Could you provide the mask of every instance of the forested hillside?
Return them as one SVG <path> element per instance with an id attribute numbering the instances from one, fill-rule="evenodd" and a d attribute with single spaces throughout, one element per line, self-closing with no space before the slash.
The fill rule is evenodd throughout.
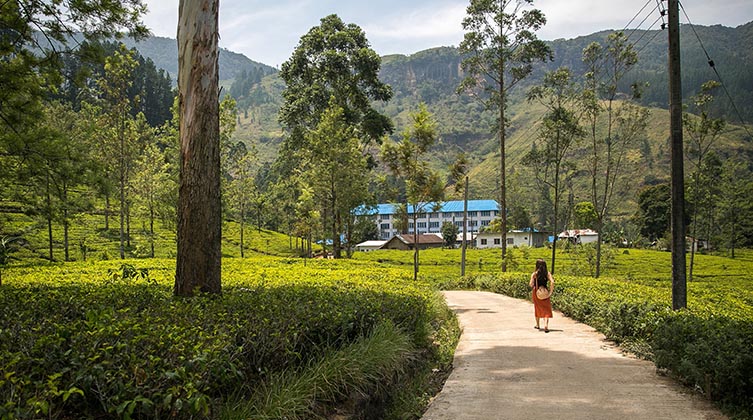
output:
<path id="1" fill-rule="evenodd" d="M 30 131 L 21 133 L 13 126 L 1 133 L 0 205 L 15 212 L 23 212 L 48 228 L 48 242 L 53 243 L 52 224 L 68 224 L 85 212 L 104 215 L 104 233 L 126 242 L 121 248 L 130 249 L 130 212 L 171 225 L 177 178 L 176 126 L 169 109 L 173 98 L 166 85 L 176 81 L 165 72 L 175 72 L 176 42 L 165 38 L 149 38 L 132 46 L 140 53 L 127 53 L 110 44 L 105 48 L 111 66 L 100 63 L 79 76 L 80 62 L 71 58 L 63 68 L 66 75 L 46 96 L 47 100 L 63 102 L 35 106 L 25 115 L 29 120 L 37 118 L 45 124 L 26 124 Z M 286 197 L 282 184 L 294 169 L 280 173 L 279 150 L 284 134 L 278 118 L 285 86 L 276 69 L 223 50 L 220 55 L 223 97 L 236 99 L 223 105 L 223 173 L 226 180 L 226 211 L 228 219 L 251 218 L 257 226 L 291 231 L 298 197 Z M 469 160 L 470 198 L 496 198 L 499 193 L 499 145 L 496 136 L 496 113 L 486 110 L 479 98 L 455 92 L 464 75 L 458 50 L 453 47 L 438 47 L 409 55 L 382 56 L 379 79 L 392 87 L 392 99 L 374 104 L 374 108 L 394 122 L 393 142 L 411 123 L 411 115 L 422 102 L 435 120 L 439 139 L 424 158 L 449 183 L 450 166 L 462 151 Z M 733 211 L 748 190 L 753 150 L 751 134 L 741 126 L 737 110 L 749 125 L 753 118 L 753 72 L 749 72 L 753 55 L 745 46 L 753 44 L 753 23 L 734 28 L 685 26 L 682 31 L 684 96 L 690 112 L 701 111 L 692 103 L 702 84 L 716 77 L 696 36 L 701 38 L 736 106 L 736 111 L 723 89 L 717 87 L 704 109 L 709 118 L 723 118 L 727 123 L 707 150 L 712 152 L 703 163 L 704 182 L 719 187 L 703 199 Z M 638 103 L 647 111 L 645 128 L 635 131 L 639 137 L 624 156 L 631 166 L 630 183 L 612 206 L 612 222 L 624 223 L 649 210 L 641 209 L 648 199 L 663 200 L 661 187 L 668 179 L 669 130 L 665 83 L 666 42 L 663 32 L 627 33 L 640 59 L 622 81 L 614 105 L 624 104 L 634 81 L 643 87 Z M 534 68 L 533 74 L 510 91 L 508 110 L 507 153 L 509 207 L 522 216 L 513 226 L 548 226 L 552 202 L 529 158 L 545 144 L 539 133 L 546 108 L 525 98 L 531 88 L 542 84 L 546 73 L 562 66 L 570 67 L 575 83 L 582 84 L 585 68 L 581 58 L 583 49 L 594 41 L 603 44 L 611 32 L 606 31 L 574 39 L 550 41 L 554 61 Z M 575 204 L 589 199 L 588 144 L 584 135 L 567 155 L 567 178 L 563 192 L 565 225 L 576 226 Z M 384 191 L 401 189 L 388 177 L 384 164 L 377 159 L 371 187 L 375 196 L 384 197 Z M 735 237 L 753 238 L 753 223 L 747 222 L 748 210 L 738 209 L 742 219 Z M 702 172 L 689 151 L 686 173 L 689 181 Z M 707 233 L 720 215 L 703 216 Z M 597 123 L 598 136 L 609 123 L 602 114 Z M 237 178 L 238 171 L 249 171 L 250 180 Z M 118 70 L 126 73 L 132 80 L 118 80 Z M 271 211 L 284 200 L 285 212 Z M 646 237 L 661 236 L 661 232 L 649 232 Z M 448 187 L 448 199 L 457 192 Z M 63 232 L 65 247 L 72 246 Z M 141 228 L 153 236 L 153 229 Z M 85 241 L 77 245 L 87 250 Z M 70 165 L 58 164 L 65 158 Z"/>
<path id="2" fill-rule="evenodd" d="M 161 37 L 150 37 L 137 42 L 130 38 L 123 39 L 123 43 L 128 47 L 138 49 L 141 54 L 152 59 L 157 67 L 166 70 L 176 82 L 177 77 L 178 59 L 178 52 L 177 43 L 175 39 Z M 254 61 L 242 54 L 236 53 L 223 48 L 220 51 L 219 60 L 220 80 L 230 80 L 239 76 L 244 70 L 248 71 L 258 68 L 262 69 L 268 73 L 275 71 L 273 67 Z"/>
<path id="3" fill-rule="evenodd" d="M 498 146 L 494 138 L 495 115 L 484 110 L 482 104 L 470 96 L 456 94 L 462 76 L 461 57 L 455 47 L 441 47 L 418 52 L 409 56 L 393 55 L 383 57 L 380 78 L 393 87 L 394 97 L 387 103 L 377 104 L 377 108 L 393 119 L 396 126 L 395 139 L 406 124 L 408 113 L 416 108 L 418 103 L 425 102 L 437 120 L 441 141 L 433 153 L 435 167 L 446 168 L 459 151 L 464 150 L 469 154 L 475 173 L 480 175 L 472 185 L 473 196 L 490 197 L 499 186 L 488 182 L 493 166 L 492 162 L 483 163 L 488 158 L 493 158 Z M 690 111 L 695 111 L 689 98 L 698 92 L 703 83 L 716 77 L 698 40 L 702 40 L 745 123 L 753 123 L 753 72 L 747 71 L 753 64 L 753 54 L 750 49 L 738 46 L 753 44 L 753 22 L 736 28 L 695 26 L 695 33 L 689 25 L 683 25 L 681 31 L 683 78 L 683 93 Z M 629 41 L 634 42 L 640 60 L 619 86 L 627 94 L 633 83 L 640 83 L 644 90 L 639 102 L 652 110 L 644 159 L 643 182 L 647 184 L 668 176 L 663 158 L 668 151 L 666 141 L 668 121 L 663 110 L 667 107 L 666 57 L 667 46 L 666 31 L 627 31 Z M 508 145 L 513 164 L 528 150 L 537 135 L 534 127 L 543 112 L 525 100 L 525 94 L 530 87 L 541 83 L 544 74 L 561 66 L 570 67 L 579 79 L 586 72 L 582 60 L 583 49 L 592 42 L 605 42 L 610 30 L 568 40 L 562 39 L 549 42 L 554 55 L 553 61 L 535 69 L 534 74 L 519 85 L 511 96 L 511 138 Z M 240 97 L 239 102 L 249 107 L 240 107 L 241 115 L 237 136 L 265 151 L 264 156 L 272 156 L 282 133 L 276 119 L 276 111 L 281 103 L 280 93 L 284 86 L 273 74 Z M 721 151 L 722 155 L 741 154 L 753 157 L 753 147 L 747 134 L 741 130 L 732 130 L 727 136 L 729 149 Z M 727 120 L 729 124 L 740 125 L 739 117 L 723 90 L 719 89 L 709 112 Z"/>

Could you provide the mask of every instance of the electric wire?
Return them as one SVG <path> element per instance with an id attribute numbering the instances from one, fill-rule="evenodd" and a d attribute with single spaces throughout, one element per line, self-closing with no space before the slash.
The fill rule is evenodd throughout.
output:
<path id="1" fill-rule="evenodd" d="M 644 30 L 639 39 L 633 43 L 632 44 L 633 47 L 636 47 L 643 39 L 655 26 L 662 18 L 662 16 L 660 16 L 650 25 L 648 29 Z M 641 48 L 637 50 L 637 54 L 653 41 L 653 39 L 662 31 L 656 31 L 656 32 L 652 38 L 645 44 Z"/>
<path id="2" fill-rule="evenodd" d="M 629 40 L 638 29 L 641 28 L 646 21 L 658 8 L 658 6 L 651 9 L 651 10 L 643 19 L 627 36 L 627 40 Z M 658 19 L 650 26 L 650 28 L 654 26 L 658 20 Z M 639 40 L 634 43 L 636 43 L 640 42 L 640 38 Z"/>
<path id="3" fill-rule="evenodd" d="M 666 15 L 666 9 L 662 9 L 662 2 L 665 0 L 656 0 L 657 6 L 659 10 L 662 22 L 661 28 L 663 30 L 667 27 L 664 18 Z"/>
<path id="4" fill-rule="evenodd" d="M 644 5 L 628 23 L 623 27 L 622 31 L 625 31 L 635 20 L 643 11 L 648 5 L 653 0 L 647 0 L 647 1 Z"/>
<path id="5" fill-rule="evenodd" d="M 738 108 L 721 76 L 716 68 L 714 61 L 712 60 L 701 39 L 683 6 L 682 2 L 678 2 L 682 11 L 685 16 L 705 55 L 708 61 L 709 66 L 711 67 L 723 89 L 735 112 L 742 126 L 750 138 L 753 138 L 753 136 L 749 130 L 741 113 Z"/>
<path id="6" fill-rule="evenodd" d="M 641 52 L 650 45 L 651 45 L 654 40 L 658 35 L 662 33 L 662 30 L 657 30 L 651 38 L 639 49 L 636 52 L 637 55 L 640 55 Z"/>

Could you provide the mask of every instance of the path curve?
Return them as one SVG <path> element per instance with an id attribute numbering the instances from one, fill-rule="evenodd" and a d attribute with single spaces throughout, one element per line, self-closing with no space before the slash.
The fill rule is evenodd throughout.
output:
<path id="1" fill-rule="evenodd" d="M 669 378 L 658 375 L 653 363 L 624 355 L 602 335 L 589 326 L 572 320 L 555 311 L 548 334 L 534 329 L 533 306 L 531 302 L 487 292 L 461 291 L 443 292 L 450 308 L 457 314 L 463 331 L 454 358 L 454 369 L 440 394 L 433 400 L 422 420 L 511 419 L 620 419 L 637 419 L 720 420 L 726 418 L 706 400 L 682 387 Z"/>

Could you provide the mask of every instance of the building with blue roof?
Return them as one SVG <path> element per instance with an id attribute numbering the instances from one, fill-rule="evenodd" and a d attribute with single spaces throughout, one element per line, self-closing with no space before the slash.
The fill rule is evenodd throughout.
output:
<path id="1" fill-rule="evenodd" d="M 418 214 L 416 225 L 419 234 L 432 233 L 440 233 L 442 224 L 446 222 L 454 223 L 462 233 L 463 227 L 463 221 L 464 201 L 458 200 L 441 202 L 437 209 L 433 202 L 423 207 L 423 212 Z M 383 203 L 369 209 L 365 209 L 359 214 L 373 217 L 378 228 L 380 239 L 389 239 L 395 235 L 400 233 L 396 227 L 398 224 L 397 213 L 398 204 Z M 489 225 L 493 219 L 499 215 L 499 203 L 495 200 L 468 200 L 468 232 L 478 232 L 484 227 Z M 408 213 L 409 217 L 408 224 L 408 233 L 414 233 L 413 218 L 413 206 L 408 206 Z"/>

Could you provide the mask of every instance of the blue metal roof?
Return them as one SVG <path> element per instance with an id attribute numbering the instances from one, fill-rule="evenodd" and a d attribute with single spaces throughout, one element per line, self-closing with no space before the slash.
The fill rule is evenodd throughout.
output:
<path id="1" fill-rule="evenodd" d="M 454 201 L 441 202 L 441 206 L 438 210 L 434 210 L 434 202 L 422 207 L 424 212 L 436 212 L 440 213 L 445 212 L 463 212 L 464 203 L 461 199 Z M 468 200 L 468 211 L 499 211 L 499 204 L 494 200 Z M 364 214 L 371 214 L 388 215 L 396 214 L 396 208 L 397 204 L 385 203 L 377 205 L 375 209 L 370 209 Z M 413 206 L 409 206 L 408 211 L 409 215 L 413 213 Z"/>

